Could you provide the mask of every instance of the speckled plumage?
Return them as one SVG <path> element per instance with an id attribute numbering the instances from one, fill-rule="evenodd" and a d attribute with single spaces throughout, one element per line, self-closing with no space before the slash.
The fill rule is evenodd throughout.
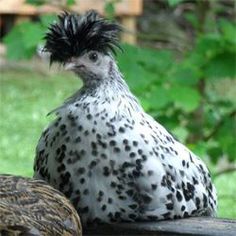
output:
<path id="1" fill-rule="evenodd" d="M 35 177 L 45 180 L 64 193 L 72 202 L 80 214 L 83 223 L 98 221 L 106 222 L 127 221 L 172 219 L 196 215 L 207 215 L 212 216 L 216 214 L 216 192 L 211 180 L 209 172 L 204 163 L 187 148 L 176 140 L 165 128 L 144 112 L 140 104 L 130 91 L 121 74 L 111 54 L 91 51 L 96 54 L 96 61 L 89 51 L 82 55 L 73 62 L 73 71 L 80 76 L 84 83 L 84 86 L 55 111 L 57 118 L 43 133 L 38 144 L 35 165 Z M 72 59 L 77 56 L 71 54 Z"/>
<path id="2" fill-rule="evenodd" d="M 43 181 L 39 180 L 35 180 L 23 177 L 7 175 L 0 175 L 0 235 L 8 235 L 14 236 L 21 235 L 48 236 L 55 235 L 67 236 L 82 235 L 81 223 L 78 214 L 69 201 L 58 191 L 53 188 Z"/>

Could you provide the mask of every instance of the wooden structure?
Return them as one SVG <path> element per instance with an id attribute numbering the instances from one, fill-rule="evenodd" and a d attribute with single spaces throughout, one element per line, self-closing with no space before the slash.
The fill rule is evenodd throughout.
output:
<path id="1" fill-rule="evenodd" d="M 105 225 L 100 225 L 95 228 L 84 229 L 84 236 L 106 235 L 127 236 L 133 235 L 168 236 L 194 236 L 198 235 L 205 236 L 236 236 L 236 220 L 225 219 L 205 217 L 193 217 L 191 218 L 182 219 L 176 220 L 168 220 L 156 222 L 152 222 L 140 223 L 142 222 L 134 223 L 124 223 Z"/>
<path id="2" fill-rule="evenodd" d="M 65 9 L 74 11 L 80 13 L 82 13 L 90 9 L 96 9 L 100 14 L 104 14 L 105 0 L 75 0 L 75 4 L 68 8 L 67 9 L 65 4 L 66 0 L 55 0 L 49 1 L 50 5 L 35 6 L 25 3 L 25 0 L 0 0 L 0 16 L 9 15 L 16 15 L 16 22 L 21 21 L 32 17 L 37 15 L 53 13 L 58 13 Z M 142 6 L 143 0 L 121 0 L 114 4 L 115 10 L 115 15 L 120 18 L 122 24 L 128 31 L 122 35 L 122 40 L 128 43 L 132 44 L 136 44 L 136 17 L 142 13 Z"/>

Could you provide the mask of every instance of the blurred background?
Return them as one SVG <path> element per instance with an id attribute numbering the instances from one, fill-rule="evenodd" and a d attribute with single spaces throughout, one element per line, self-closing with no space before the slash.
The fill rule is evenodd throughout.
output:
<path id="1" fill-rule="evenodd" d="M 70 73 L 64 72 L 62 68 L 56 65 L 49 67 L 48 58 L 40 55 L 40 49 L 44 43 L 43 38 L 48 26 L 56 19 L 56 14 L 64 10 L 82 13 L 89 9 L 95 9 L 108 18 L 119 21 L 125 27 L 125 32 L 120 35 L 124 52 L 117 55 L 117 61 L 132 91 L 140 100 L 145 110 L 150 114 L 205 161 L 211 170 L 219 194 L 219 217 L 236 218 L 236 106 L 236 43 L 235 0 L 98 0 L 62 0 L 57 1 L 35 0 L 0 0 L 0 93 L 0 173 L 8 173 L 32 177 L 35 148 L 42 131 L 54 117 L 46 114 L 59 105 L 77 89 L 81 87 L 81 81 Z"/>

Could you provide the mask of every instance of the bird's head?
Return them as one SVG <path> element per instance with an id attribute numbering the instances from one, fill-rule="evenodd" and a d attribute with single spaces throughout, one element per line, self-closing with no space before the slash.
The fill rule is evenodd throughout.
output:
<path id="1" fill-rule="evenodd" d="M 64 13 L 58 16 L 58 22 L 51 24 L 48 31 L 45 36 L 46 42 L 44 49 L 45 51 L 50 53 L 50 63 L 58 62 L 64 65 L 65 69 L 73 71 L 81 77 L 85 81 L 91 79 L 102 79 L 107 77 L 109 72 L 113 66 L 114 61 L 112 55 L 115 51 L 116 48 L 120 48 L 118 38 L 118 33 L 122 28 L 118 25 L 102 18 L 94 11 L 89 11 L 83 15 L 79 16 L 75 14 Z"/>

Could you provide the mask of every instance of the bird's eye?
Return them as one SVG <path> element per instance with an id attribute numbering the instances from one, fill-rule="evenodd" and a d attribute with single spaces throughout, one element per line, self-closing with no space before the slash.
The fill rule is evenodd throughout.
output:
<path id="1" fill-rule="evenodd" d="M 97 53 L 94 52 L 89 55 L 89 59 L 93 62 L 96 62 L 98 58 L 98 57 Z"/>

